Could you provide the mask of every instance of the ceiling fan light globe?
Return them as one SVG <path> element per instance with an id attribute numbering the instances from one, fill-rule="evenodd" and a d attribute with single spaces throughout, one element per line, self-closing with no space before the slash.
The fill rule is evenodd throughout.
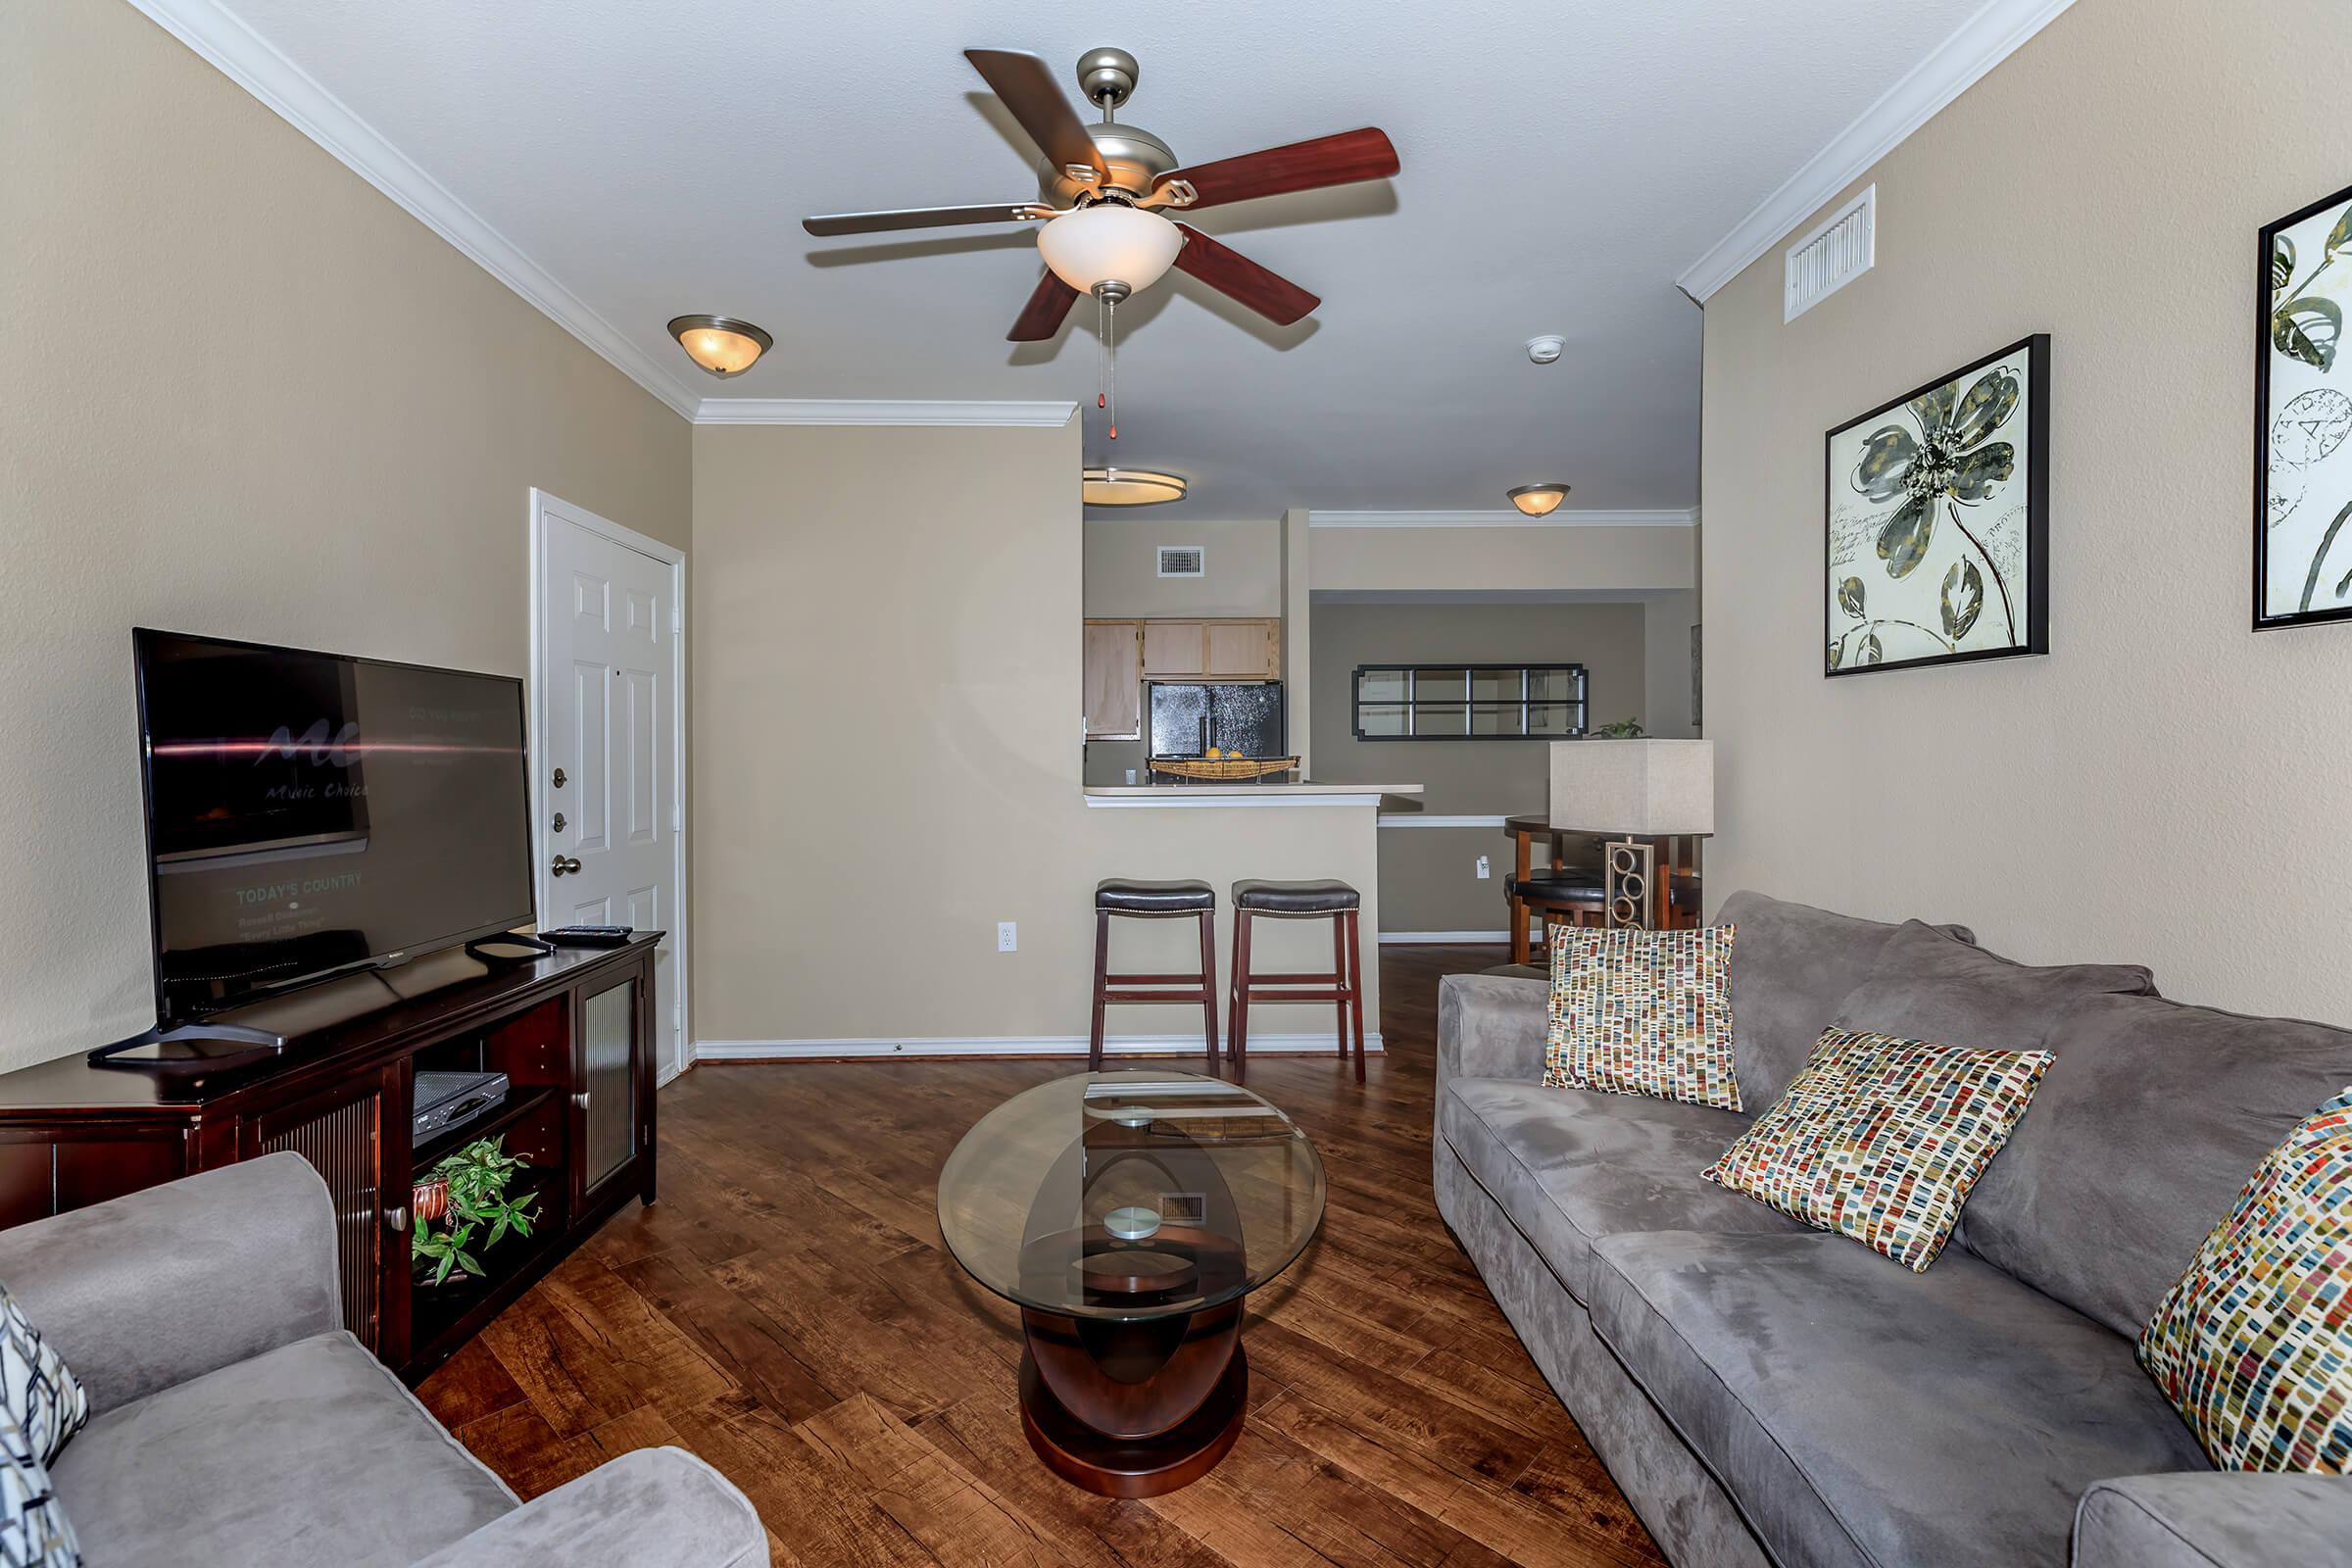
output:
<path id="1" fill-rule="evenodd" d="M 1049 269 L 1082 295 L 1106 282 L 1120 282 L 1136 293 L 1158 281 L 1173 264 L 1184 239 L 1174 224 L 1158 215 L 1113 202 L 1100 202 L 1053 218 L 1038 234 L 1039 254 Z"/>

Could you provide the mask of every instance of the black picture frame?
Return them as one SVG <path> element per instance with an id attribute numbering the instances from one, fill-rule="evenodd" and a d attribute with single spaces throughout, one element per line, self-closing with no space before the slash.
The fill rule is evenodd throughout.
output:
<path id="1" fill-rule="evenodd" d="M 2352 208 L 2352 186 L 2348 186 L 2260 227 L 2255 248 L 2255 287 L 2253 293 L 2255 380 L 2251 527 L 2251 629 L 2257 632 L 2352 620 L 2352 604 L 2273 614 L 2266 612 L 2266 590 L 2270 567 L 2269 513 L 2272 499 L 2273 356 L 2274 280 L 2272 275 L 2273 250 L 2280 233 L 2339 208 Z M 2325 543 L 2311 569 L 2314 579 L 2327 556 Z M 2345 374 L 2345 392 L 2352 396 L 2352 373 Z"/>
<path id="2" fill-rule="evenodd" d="M 2048 655 L 2048 501 L 2053 334 L 2036 332 L 1932 379 L 1825 432 L 1822 530 L 1824 677 L 1831 678 Z M 2025 560 L 2027 579 L 2021 641 L 2014 645 L 1862 663 L 1831 664 L 1828 652 L 1838 642 L 1829 584 L 1835 548 L 1833 507 L 1839 481 L 1835 448 L 1838 439 L 1946 385 L 1965 380 L 2004 360 L 2023 355 L 2027 362 L 2026 432 L 2028 452 L 2023 477 L 2027 508 Z"/>

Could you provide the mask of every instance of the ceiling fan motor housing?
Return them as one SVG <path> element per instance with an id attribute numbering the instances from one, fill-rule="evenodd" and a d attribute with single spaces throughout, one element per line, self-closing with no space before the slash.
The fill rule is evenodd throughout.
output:
<path id="1" fill-rule="evenodd" d="M 1132 123 L 1105 123 L 1087 125 L 1086 131 L 1109 169 L 1109 179 L 1099 189 L 1094 183 L 1079 181 L 1050 163 L 1040 165 L 1044 197 L 1058 207 L 1112 191 L 1138 200 L 1151 192 L 1154 179 L 1180 167 L 1173 149 L 1155 135 Z"/>

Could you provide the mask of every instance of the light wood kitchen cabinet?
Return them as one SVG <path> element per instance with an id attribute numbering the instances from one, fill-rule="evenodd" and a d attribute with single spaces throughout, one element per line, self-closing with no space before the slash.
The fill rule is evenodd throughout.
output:
<path id="1" fill-rule="evenodd" d="M 1274 619 L 1152 620 L 1142 622 L 1142 673 L 1146 680 L 1271 680 L 1280 678 L 1281 621 Z"/>
<path id="2" fill-rule="evenodd" d="M 1091 740 L 1137 740 L 1142 738 L 1142 623 L 1132 620 L 1087 620 L 1084 629 L 1083 672 L 1086 739 Z"/>
<path id="3" fill-rule="evenodd" d="M 1281 622 L 1273 620 L 1224 620 L 1203 622 L 1206 662 L 1205 675 L 1211 679 L 1277 679 L 1280 674 Z"/>
<path id="4" fill-rule="evenodd" d="M 1152 620 L 1142 622 L 1142 673 L 1149 679 L 1200 679 L 1206 668 L 1203 625 L 1200 621 Z"/>

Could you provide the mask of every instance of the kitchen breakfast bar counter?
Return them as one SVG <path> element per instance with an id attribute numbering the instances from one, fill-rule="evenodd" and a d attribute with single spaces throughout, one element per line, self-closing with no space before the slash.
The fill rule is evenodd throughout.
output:
<path id="1" fill-rule="evenodd" d="M 1420 784 L 1362 783 L 1304 781 L 1300 782 L 1174 783 L 1086 787 L 1083 794 L 1088 808 L 1176 808 L 1363 807 L 1392 811 L 1419 809 Z"/>

